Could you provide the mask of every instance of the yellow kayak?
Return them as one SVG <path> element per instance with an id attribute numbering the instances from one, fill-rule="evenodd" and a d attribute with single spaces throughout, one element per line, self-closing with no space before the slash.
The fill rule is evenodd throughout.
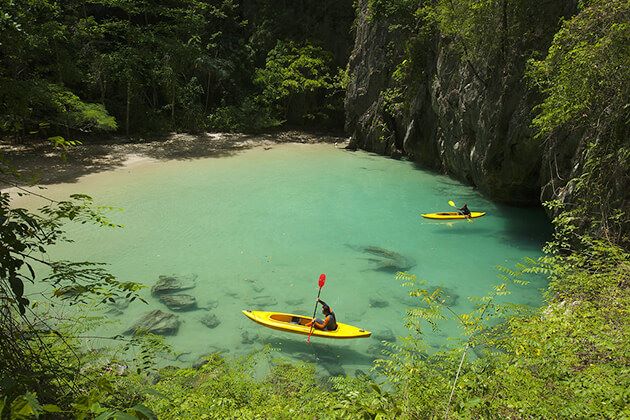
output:
<path id="1" fill-rule="evenodd" d="M 313 318 L 304 316 L 284 313 L 273 312 L 242 310 L 243 314 L 252 320 L 266 327 L 282 331 L 306 335 L 311 331 L 311 328 L 305 325 Z M 328 331 L 313 329 L 311 334 L 314 336 L 337 339 L 344 339 L 363 338 L 370 337 L 371 332 L 349 325 L 337 322 L 338 328 L 334 331 Z"/>
<path id="2" fill-rule="evenodd" d="M 442 220 L 459 219 L 466 219 L 466 217 L 458 212 L 440 212 L 436 213 L 420 214 L 425 218 Z M 486 215 L 486 212 L 471 212 L 470 218 L 478 218 Z"/>

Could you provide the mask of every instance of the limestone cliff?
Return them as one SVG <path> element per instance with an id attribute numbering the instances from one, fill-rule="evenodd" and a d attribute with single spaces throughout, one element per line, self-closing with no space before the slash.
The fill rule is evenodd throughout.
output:
<path id="1" fill-rule="evenodd" d="M 523 205 L 540 203 L 541 185 L 549 184 L 553 175 L 549 170 L 540 170 L 545 153 L 545 145 L 532 137 L 531 123 L 533 107 L 539 99 L 523 78 L 526 61 L 532 53 L 546 51 L 562 17 L 575 12 L 574 2 L 543 2 L 527 19 L 536 23 L 536 28 L 521 28 L 522 31 L 531 30 L 528 41 L 515 46 L 521 53 L 497 54 L 475 63 L 462 59 L 456 40 L 435 32 L 422 43 L 422 64 L 406 87 L 408 92 L 394 112 L 388 104 L 388 90 L 393 86 L 392 73 L 404 57 L 403 49 L 409 35 L 399 31 L 385 19 L 371 19 L 367 0 L 360 0 L 357 5 L 357 15 L 355 45 L 349 63 L 350 80 L 345 103 L 347 132 L 352 135 L 351 146 L 393 156 L 404 155 L 412 160 L 447 173 L 478 188 L 481 192 L 498 201 Z M 568 160 L 573 158 L 571 150 L 563 152 Z"/>

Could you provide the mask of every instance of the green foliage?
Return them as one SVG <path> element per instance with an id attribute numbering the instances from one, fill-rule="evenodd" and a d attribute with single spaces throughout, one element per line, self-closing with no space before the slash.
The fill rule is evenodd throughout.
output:
<path id="1" fill-rule="evenodd" d="M 0 131 L 21 134 L 32 131 L 38 132 L 41 127 L 40 123 L 55 127 L 81 131 L 116 129 L 116 123 L 102 105 L 85 102 L 65 86 L 63 80 L 72 64 L 63 49 L 62 45 L 67 45 L 69 35 L 67 27 L 61 18 L 63 13 L 61 5 L 54 1 L 37 0 L 32 2 L 3 2 L 3 12 L 0 24 L 0 50 L 3 54 L 4 59 L 0 60 L 0 118 Z M 50 77 L 51 73 L 56 73 L 56 77 Z"/>
<path id="2" fill-rule="evenodd" d="M 332 58 L 331 54 L 318 47 L 308 44 L 299 46 L 292 42 L 286 42 L 278 41 L 275 47 L 268 54 L 265 67 L 255 71 L 254 83 L 263 89 L 258 100 L 272 110 L 272 114 L 291 123 L 322 122 L 329 120 L 331 112 L 341 112 L 340 103 L 338 108 L 327 109 L 329 98 L 339 92 L 342 82 L 335 77 L 341 73 L 333 68 Z"/>
<path id="3" fill-rule="evenodd" d="M 554 38 L 553 44 L 544 60 L 530 60 L 529 76 L 540 88 L 545 98 L 539 109 L 539 113 L 533 122 L 538 131 L 538 136 L 546 136 L 568 124 L 574 129 L 581 126 L 590 125 L 599 120 L 604 123 L 618 119 L 627 123 L 627 99 L 630 94 L 630 52 L 627 47 L 630 41 L 630 7 L 627 1 L 615 0 L 613 1 L 590 1 L 588 7 L 572 19 L 565 22 Z"/>
<path id="4" fill-rule="evenodd" d="M 276 125 L 275 116 L 267 116 L 252 121 L 252 127 L 247 124 L 252 102 L 247 98 L 256 96 L 255 69 L 280 39 L 293 40 L 300 45 L 315 43 L 334 49 L 331 55 L 338 67 L 344 65 L 350 49 L 351 38 L 347 30 L 353 17 L 350 1 L 336 2 L 325 0 L 326 11 L 318 1 L 308 5 L 310 14 L 288 2 L 279 14 L 277 3 L 261 0 L 242 4 L 233 0 L 190 0 L 129 2 L 124 0 L 61 1 L 57 0 L 14 1 L 2 0 L 0 20 L 0 132 L 23 138 L 32 135 L 76 137 L 87 131 L 107 131 L 123 129 L 125 133 L 173 130 L 197 131 L 215 127 L 255 128 Z M 330 101 L 338 112 L 340 100 L 337 96 Z M 305 112 L 317 113 L 319 109 Z M 232 118 L 230 112 L 238 114 Z"/>
<path id="5" fill-rule="evenodd" d="M 86 132 L 91 131 L 111 131 L 117 128 L 116 120 L 108 114 L 103 105 L 85 102 L 63 86 L 42 81 L 24 81 L 4 80 L 0 79 L 0 95 L 7 106 L 12 107 L 0 114 L 0 130 L 11 133 L 19 133 L 28 130 L 35 134 L 40 132 L 46 132 L 45 128 L 52 126 L 64 129 L 66 133 L 70 130 Z"/>
<path id="6" fill-rule="evenodd" d="M 133 282 L 120 281 L 103 269 L 102 264 L 87 262 L 59 261 L 49 258 L 47 251 L 50 246 L 72 240 L 64 233 L 64 225 L 69 222 L 90 223 L 105 227 L 117 227 L 103 214 L 111 208 L 96 206 L 88 195 L 76 194 L 64 201 L 55 201 L 17 186 L 20 195 L 36 195 L 49 202 L 36 213 L 12 207 L 9 193 L 0 192 L 0 354 L 0 391 L 4 397 L 3 412 L 14 418 L 30 418 L 49 413 L 70 412 L 80 418 L 111 412 L 110 408 L 126 410 L 129 406 L 112 401 L 111 394 L 122 394 L 120 389 L 107 388 L 108 378 L 102 378 L 102 370 L 88 374 L 85 366 L 93 355 L 86 353 L 78 336 L 81 328 L 87 328 L 94 323 L 84 318 L 77 319 L 68 326 L 58 314 L 52 316 L 45 308 L 55 306 L 60 299 L 74 305 L 99 305 L 119 299 L 138 300 L 138 292 L 142 286 Z M 31 283 L 40 289 L 45 282 L 52 295 L 41 302 L 31 300 L 25 291 Z M 134 338 L 127 344 L 141 347 L 141 354 L 152 356 L 150 348 L 160 348 L 148 338 Z M 9 176 L 9 171 L 0 166 L 3 176 Z M 91 399 L 89 403 L 80 403 L 79 398 Z M 88 396 L 79 391 L 86 389 L 90 390 Z"/>
<path id="7" fill-rule="evenodd" d="M 324 391 L 315 386 L 313 368 L 305 365 L 294 365 L 279 361 L 273 362 L 271 372 L 265 380 L 257 381 L 251 378 L 257 361 L 253 357 L 229 361 L 217 355 L 207 357 L 207 361 L 199 370 L 191 369 L 164 369 L 160 372 L 161 378 L 147 398 L 148 403 L 160 418 L 211 418 L 240 417 L 279 418 L 300 417 L 313 413 L 320 413 L 330 399 Z"/>
<path id="8" fill-rule="evenodd" d="M 625 1 L 592 1 L 577 15 L 564 23 L 561 29 L 556 35 L 545 60 L 530 60 L 528 75 L 544 96 L 533 122 L 538 137 L 547 141 L 552 152 L 561 147 L 567 134 L 581 139 L 580 152 L 580 169 L 568 183 L 573 203 L 566 203 L 565 212 L 557 224 L 563 231 L 559 234 L 565 241 L 572 241 L 575 233 L 566 231 L 570 226 L 581 231 L 605 237 L 615 243 L 630 244 L 628 221 L 622 214 L 630 210 L 624 197 L 630 178 L 630 108 L 627 103 L 630 96 L 630 52 L 627 47 L 630 40 L 630 5 Z"/>
<path id="9" fill-rule="evenodd" d="M 628 414 L 626 400 L 630 382 L 626 355 L 630 350 L 630 331 L 627 325 L 629 303 L 630 254 L 608 241 L 582 237 L 580 250 L 568 254 L 550 243 L 545 256 L 538 261 L 529 261 L 516 270 L 504 270 L 508 278 L 526 276 L 541 274 L 550 276 L 550 286 L 547 306 L 532 313 L 511 306 L 496 304 L 496 299 L 507 292 L 505 285 L 498 286 L 490 295 L 474 302 L 476 308 L 471 314 L 456 314 L 445 307 L 439 289 L 433 292 L 420 288 L 412 290 L 411 295 L 419 298 L 424 306 L 409 311 L 411 331 L 419 336 L 406 338 L 401 344 L 389 345 L 384 359 L 377 362 L 377 366 L 396 387 L 394 398 L 402 408 L 402 415 L 415 418 L 443 417 L 448 410 L 453 416 L 465 418 L 494 417 L 543 418 L 552 417 L 585 418 L 599 417 L 618 418 Z M 429 353 L 422 343 L 423 323 L 437 329 L 446 317 L 456 317 L 468 337 L 466 342 L 446 352 Z M 413 287 L 416 277 L 402 273 L 397 277 Z M 465 360 L 465 352 L 471 347 L 480 358 Z"/>
<path id="10" fill-rule="evenodd" d="M 214 113 L 210 115 L 208 125 L 210 129 L 218 131 L 239 132 L 259 131 L 268 128 L 279 127 L 283 122 L 271 116 L 272 112 L 267 104 L 261 103 L 254 98 L 248 96 L 243 100 L 242 104 L 217 108 Z"/>

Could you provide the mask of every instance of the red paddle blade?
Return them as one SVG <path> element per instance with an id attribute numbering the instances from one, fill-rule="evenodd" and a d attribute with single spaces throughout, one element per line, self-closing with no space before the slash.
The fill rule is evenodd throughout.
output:
<path id="1" fill-rule="evenodd" d="M 319 288 L 322 288 L 324 285 L 326 280 L 326 276 L 325 274 L 321 274 L 319 277 L 319 282 L 318 280 Z"/>

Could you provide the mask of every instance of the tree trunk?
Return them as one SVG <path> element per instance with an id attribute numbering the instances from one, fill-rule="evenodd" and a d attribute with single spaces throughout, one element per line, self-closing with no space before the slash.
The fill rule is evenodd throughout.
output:
<path id="1" fill-rule="evenodd" d="M 206 92 L 206 96 L 204 112 L 207 113 L 208 108 L 209 104 L 210 91 L 211 81 L 211 70 L 208 70 L 207 87 Z"/>
<path id="2" fill-rule="evenodd" d="M 129 136 L 129 122 L 130 116 L 131 94 L 131 80 L 132 79 L 128 78 L 127 85 L 127 96 L 126 107 L 125 128 L 126 136 Z"/>
<path id="3" fill-rule="evenodd" d="M 176 91 L 175 86 L 176 88 L 174 81 L 172 84 L 172 92 L 171 111 L 171 126 L 174 126 L 174 122 L 175 106 L 175 93 Z"/>

